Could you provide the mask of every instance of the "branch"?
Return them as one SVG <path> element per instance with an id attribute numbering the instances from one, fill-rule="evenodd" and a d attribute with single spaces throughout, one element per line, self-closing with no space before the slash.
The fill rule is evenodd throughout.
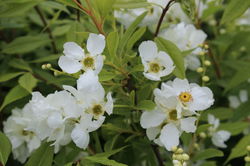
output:
<path id="1" fill-rule="evenodd" d="M 172 3 L 176 1 L 174 0 L 170 0 L 166 6 L 163 10 L 160 18 L 157 25 L 156 31 L 154 35 L 156 38 L 158 34 L 162 23 L 164 18 L 164 17 L 169 9 Z"/>
<path id="2" fill-rule="evenodd" d="M 38 6 L 35 6 L 34 8 L 38 14 L 40 18 L 43 23 L 44 27 L 46 27 L 46 30 L 48 34 L 51 41 L 51 45 L 54 53 L 58 53 L 54 39 L 50 28 L 48 25 L 46 20 L 42 12 Z"/>
<path id="3" fill-rule="evenodd" d="M 157 158 L 159 165 L 160 166 L 164 166 L 164 163 L 159 151 L 158 146 L 156 145 L 151 144 L 151 146 Z"/>
<path id="4" fill-rule="evenodd" d="M 91 8 L 90 2 L 87 0 L 86 0 L 87 6 L 88 4 L 89 9 L 84 8 L 77 0 L 73 0 L 76 5 L 81 9 L 89 16 L 90 16 L 90 17 L 95 25 L 100 34 L 103 34 L 105 37 L 105 32 L 103 30 L 103 24 L 101 20 L 100 23 L 94 15 Z"/>
<path id="5" fill-rule="evenodd" d="M 221 72 L 220 67 L 215 58 L 210 48 L 210 47 L 209 45 L 208 52 L 208 56 L 210 57 L 214 67 L 217 78 L 220 79 L 221 77 Z"/>

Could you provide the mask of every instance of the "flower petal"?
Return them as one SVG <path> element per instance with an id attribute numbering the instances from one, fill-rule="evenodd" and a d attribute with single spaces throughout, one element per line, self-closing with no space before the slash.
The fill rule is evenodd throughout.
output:
<path id="1" fill-rule="evenodd" d="M 188 117 L 190 118 L 185 118 L 180 120 L 181 128 L 183 130 L 188 133 L 194 133 L 196 130 L 195 121 L 198 119 L 194 117 Z"/>
<path id="2" fill-rule="evenodd" d="M 107 101 L 105 105 L 105 109 L 108 114 L 108 115 L 112 114 L 113 110 L 113 101 L 110 91 L 107 95 Z"/>
<path id="3" fill-rule="evenodd" d="M 156 110 L 152 110 L 154 111 L 144 111 L 142 114 L 142 115 L 140 119 L 140 123 L 143 128 L 149 128 L 158 126 L 163 122 L 166 117 L 164 113 L 160 111 Z"/>
<path id="4" fill-rule="evenodd" d="M 143 72 L 143 75 L 148 79 L 154 81 L 160 81 L 161 80 L 159 74 L 147 73 Z"/>
<path id="5" fill-rule="evenodd" d="M 213 144 L 218 147 L 222 148 L 226 148 L 227 146 L 224 142 L 228 140 L 230 138 L 231 134 L 231 133 L 227 131 L 222 130 L 220 131 L 219 131 L 213 134 L 212 139 Z"/>
<path id="6" fill-rule="evenodd" d="M 155 56 L 157 53 L 158 48 L 157 47 L 155 43 L 156 42 L 150 41 L 145 41 L 141 43 L 139 47 L 139 51 L 141 58 L 145 61 L 150 61 L 155 58 Z"/>
<path id="7" fill-rule="evenodd" d="M 92 56 L 101 54 L 103 51 L 105 47 L 105 37 L 101 34 L 97 35 L 97 34 L 90 33 L 89 36 L 88 40 L 87 41 L 87 49 Z"/>
<path id="8" fill-rule="evenodd" d="M 98 55 L 95 60 L 95 71 L 94 69 L 95 73 L 95 74 L 99 74 L 103 67 L 103 56 L 102 55 Z"/>
<path id="9" fill-rule="evenodd" d="M 71 134 L 71 137 L 74 143 L 75 143 L 77 147 L 81 148 L 86 149 L 89 143 L 89 133 L 86 131 L 77 126 L 73 129 L 73 130 Z"/>
<path id="10" fill-rule="evenodd" d="M 161 131 L 160 138 L 161 142 L 164 144 L 165 148 L 169 151 L 173 148 L 171 147 L 178 146 L 179 144 L 179 140 L 180 132 L 174 124 L 170 123 L 170 124 L 165 125 Z"/>
<path id="11" fill-rule="evenodd" d="M 182 79 L 184 80 L 177 78 L 175 78 L 172 85 L 175 90 L 177 93 L 178 94 L 182 92 L 189 92 L 190 90 L 190 88 L 189 83 L 187 79 Z"/>
<path id="12" fill-rule="evenodd" d="M 82 64 L 76 60 L 70 58 L 66 56 L 61 56 L 59 59 L 58 64 L 61 69 L 65 72 L 71 74 L 75 73 L 81 70 L 82 68 Z"/>
<path id="13" fill-rule="evenodd" d="M 160 132 L 161 131 L 159 127 L 151 127 L 153 128 L 149 128 L 146 130 L 146 134 L 149 139 L 150 140 L 154 140 L 156 137 Z"/>
<path id="14" fill-rule="evenodd" d="M 79 45 L 74 42 L 69 42 L 65 43 L 63 47 L 64 47 L 64 52 L 63 50 L 64 55 L 65 55 L 70 58 L 73 59 L 78 60 L 82 60 L 84 56 L 84 51 Z"/>

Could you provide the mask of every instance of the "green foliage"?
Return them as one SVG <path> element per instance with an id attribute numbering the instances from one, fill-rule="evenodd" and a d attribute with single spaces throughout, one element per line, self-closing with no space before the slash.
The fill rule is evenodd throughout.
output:
<path id="1" fill-rule="evenodd" d="M 33 77 L 35 76 L 31 75 L 33 74 L 27 73 L 25 74 L 19 78 L 18 82 L 20 86 L 27 90 L 27 91 L 31 93 L 33 88 L 35 87 L 37 83 L 37 79 Z"/>
<path id="2" fill-rule="evenodd" d="M 215 149 L 207 149 L 203 151 L 198 153 L 199 154 L 195 155 L 193 159 L 194 161 L 203 160 L 215 157 L 222 157 L 224 155 L 222 151 Z"/>
<path id="3" fill-rule="evenodd" d="M 8 138 L 1 132 L 0 133 L 0 141 L 1 139 L 0 144 L 0 164 L 3 164 L 1 165 L 5 166 L 6 163 L 11 152 L 11 144 Z"/>
<path id="4" fill-rule="evenodd" d="M 50 146 L 50 143 L 43 143 L 40 147 L 39 149 L 38 149 L 31 155 L 29 160 L 28 161 L 25 165 L 26 166 L 52 166 L 53 158 L 53 146 Z"/>

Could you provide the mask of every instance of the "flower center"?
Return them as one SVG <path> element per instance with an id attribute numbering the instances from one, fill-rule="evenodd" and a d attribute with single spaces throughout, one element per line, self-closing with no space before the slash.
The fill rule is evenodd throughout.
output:
<path id="1" fill-rule="evenodd" d="M 192 100 L 192 95 L 188 92 L 183 92 L 179 95 L 179 99 L 183 102 L 188 102 Z"/>
<path id="2" fill-rule="evenodd" d="M 94 115 L 94 116 L 98 117 L 98 116 L 103 114 L 104 112 L 104 111 L 101 105 L 97 104 L 99 105 L 94 105 L 93 109 L 92 107 L 92 112 Z"/>
<path id="3" fill-rule="evenodd" d="M 154 73 L 158 73 L 159 72 L 161 68 L 159 64 L 157 63 L 150 63 L 150 69 L 149 70 Z"/>
<path id="4" fill-rule="evenodd" d="M 32 131 L 22 130 L 22 135 L 24 136 L 33 135 L 34 133 Z"/>
<path id="5" fill-rule="evenodd" d="M 86 57 L 83 61 L 84 66 L 88 68 L 94 68 L 94 59 L 92 57 L 88 56 L 89 57 Z"/>
<path id="6" fill-rule="evenodd" d="M 173 110 L 169 112 L 169 119 L 175 121 L 177 120 L 177 110 Z"/>

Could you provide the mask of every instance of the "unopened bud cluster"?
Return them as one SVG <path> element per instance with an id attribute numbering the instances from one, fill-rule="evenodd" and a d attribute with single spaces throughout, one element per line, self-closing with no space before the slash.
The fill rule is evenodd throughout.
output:
<path id="1" fill-rule="evenodd" d="M 46 69 L 51 69 L 52 67 L 52 65 L 48 63 L 49 64 L 44 64 L 40 67 L 45 70 Z"/>
<path id="2" fill-rule="evenodd" d="M 190 158 L 188 154 L 184 153 L 184 150 L 181 148 L 174 147 L 172 148 L 173 156 L 172 154 L 173 164 L 175 166 L 185 166 L 187 165 L 186 160 L 187 162 Z"/>
<path id="3" fill-rule="evenodd" d="M 247 156 L 244 157 L 244 159 L 246 163 L 250 163 L 250 146 L 249 144 L 246 148 L 247 152 Z"/>

